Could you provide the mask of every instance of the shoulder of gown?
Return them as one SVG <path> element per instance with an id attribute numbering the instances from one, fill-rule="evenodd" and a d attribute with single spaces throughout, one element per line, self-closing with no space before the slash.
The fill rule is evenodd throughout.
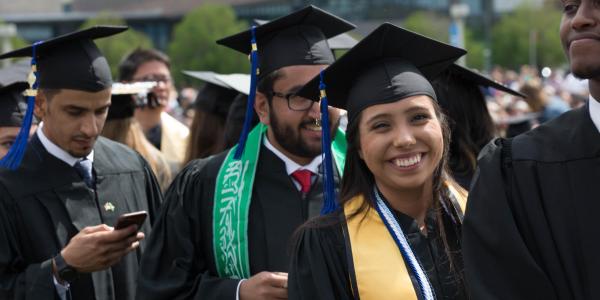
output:
<path id="1" fill-rule="evenodd" d="M 532 130 L 514 138 L 512 148 L 512 152 L 513 160 L 520 161 L 534 161 L 548 163 L 561 162 L 597 156 L 600 149 L 600 136 L 589 114 L 589 108 L 586 104 L 585 106 L 569 111 L 550 121 L 539 126 Z"/>
<path id="2" fill-rule="evenodd" d="M 308 221 L 299 229 L 293 239 L 293 245 L 288 282 L 288 299 L 353 299 L 349 277 L 344 237 L 342 229 L 344 225 L 341 220 L 338 212 L 328 216 L 315 218 Z"/>
<path id="3" fill-rule="evenodd" d="M 226 152 L 208 158 L 193 160 L 186 165 L 173 181 L 165 194 L 163 205 L 156 224 L 148 240 L 147 249 L 141 260 L 136 299 L 226 299 L 234 296 L 239 280 L 217 277 L 211 267 L 214 263 L 212 255 L 204 245 L 212 243 L 211 228 L 204 225 L 211 222 L 215 178 L 226 155 Z"/>
<path id="4" fill-rule="evenodd" d="M 499 138 L 485 146 L 479 154 L 478 165 L 469 194 L 462 231 L 462 246 L 466 283 L 469 296 L 473 299 L 556 299 L 552 294 L 553 290 L 550 282 L 530 252 L 524 239 L 519 217 L 522 208 L 515 205 L 514 180 L 508 179 L 513 177 L 514 168 L 509 168 L 503 162 L 503 153 L 506 148 Z M 521 159 L 521 163 L 539 159 L 560 159 L 559 153 L 541 154 L 547 143 L 554 139 L 548 132 L 553 130 L 557 120 L 541 128 L 515 138 L 511 153 L 514 162 Z"/>

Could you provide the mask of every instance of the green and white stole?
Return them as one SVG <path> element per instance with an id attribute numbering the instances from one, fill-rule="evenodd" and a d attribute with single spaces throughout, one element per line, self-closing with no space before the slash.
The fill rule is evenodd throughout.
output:
<path id="1" fill-rule="evenodd" d="M 251 277 L 248 248 L 248 218 L 253 186 L 262 140 L 267 128 L 264 124 L 260 123 L 249 133 L 242 157 L 238 160 L 234 159 L 234 155 L 237 145 L 230 150 L 220 168 L 215 186 L 213 216 L 213 248 L 217 270 L 219 277 L 237 279 L 247 278 Z M 341 176 L 344 164 L 347 145 L 344 132 L 338 128 L 332 147 L 333 156 L 340 175 Z"/>

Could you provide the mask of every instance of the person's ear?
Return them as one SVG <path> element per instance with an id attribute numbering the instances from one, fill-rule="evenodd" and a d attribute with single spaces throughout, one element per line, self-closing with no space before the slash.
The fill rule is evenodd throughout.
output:
<path id="1" fill-rule="evenodd" d="M 42 92 L 38 90 L 38 92 L 35 100 L 34 113 L 37 118 L 41 120 L 43 120 L 47 110 L 47 106 L 49 105 L 48 100 L 43 92 Z"/>
<path id="2" fill-rule="evenodd" d="M 266 125 L 270 125 L 270 112 L 271 106 L 270 108 L 269 102 L 266 95 L 262 93 L 257 91 L 254 106 L 254 108 L 259 118 L 260 122 Z"/>

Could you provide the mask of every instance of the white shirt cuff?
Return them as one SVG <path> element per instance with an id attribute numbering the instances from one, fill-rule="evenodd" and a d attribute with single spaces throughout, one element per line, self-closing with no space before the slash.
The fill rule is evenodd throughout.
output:
<path id="1" fill-rule="evenodd" d="M 247 279 L 243 279 L 239 281 L 237 286 L 236 293 L 236 300 L 240 300 L 240 287 L 242 282 L 246 280 Z"/>
<path id="2" fill-rule="evenodd" d="M 69 283 L 65 282 L 65 284 L 61 284 L 54 275 L 53 278 L 53 280 L 55 287 L 60 299 L 63 300 L 67 300 L 67 291 L 68 291 L 70 286 Z"/>

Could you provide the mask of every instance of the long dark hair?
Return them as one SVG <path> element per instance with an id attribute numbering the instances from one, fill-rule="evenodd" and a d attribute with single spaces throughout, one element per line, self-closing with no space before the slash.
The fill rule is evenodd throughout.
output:
<path id="1" fill-rule="evenodd" d="M 452 142 L 449 147 L 449 159 L 448 164 L 451 171 L 457 176 L 471 176 L 475 170 L 477 165 L 477 155 L 486 144 L 494 138 L 495 134 L 495 127 L 492 119 L 487 107 L 485 98 L 479 86 L 457 78 L 448 71 L 441 75 L 432 83 L 441 108 L 448 118 L 448 123 L 450 127 Z"/>
<path id="2" fill-rule="evenodd" d="M 200 109 L 196 109 L 192 123 L 190 127 L 190 133 L 185 158 L 182 165 L 186 165 L 190 161 L 195 159 L 208 157 L 208 156 L 219 153 L 226 149 L 225 134 L 225 118 L 216 114 L 206 112 Z"/>

